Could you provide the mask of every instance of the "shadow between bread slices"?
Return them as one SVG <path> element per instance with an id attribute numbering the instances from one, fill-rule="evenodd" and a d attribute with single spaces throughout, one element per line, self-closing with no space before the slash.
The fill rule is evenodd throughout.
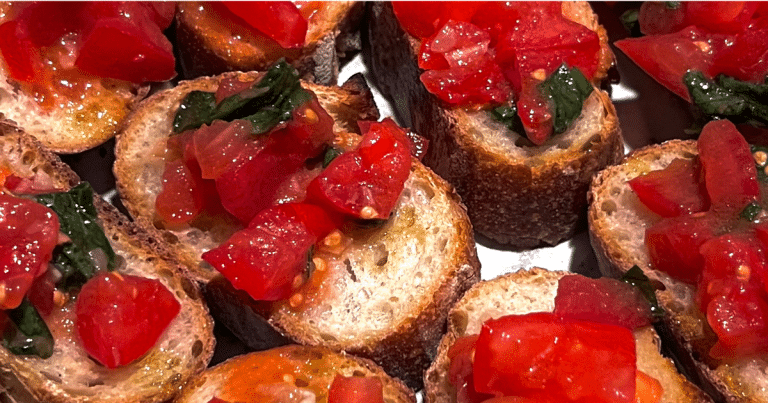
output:
<path id="1" fill-rule="evenodd" d="M 161 402 L 173 398 L 188 379 L 204 369 L 212 356 L 214 347 L 213 323 L 204 304 L 199 288 L 183 274 L 186 269 L 171 257 L 171 253 L 156 233 L 137 226 L 96 194 L 93 200 L 100 225 L 103 229 L 114 251 L 125 264 L 120 263 L 117 267 L 120 273 L 159 281 L 181 305 L 180 311 L 150 350 L 131 363 L 110 370 L 91 358 L 76 335 L 74 297 L 64 301 L 62 306 L 54 308 L 50 315 L 42 315 L 53 336 L 53 352 L 49 358 L 15 355 L 3 345 L 0 349 L 0 395 L 4 399 L 10 395 L 11 401 L 80 402 Z M 67 191 L 81 182 L 76 174 L 53 153 L 31 136 L 24 133 L 11 122 L 3 119 L 0 123 L 0 165 L 20 178 L 31 178 L 39 183 Z"/>
<path id="2" fill-rule="evenodd" d="M 664 169 L 675 159 L 690 161 L 696 159 L 699 153 L 696 140 L 672 140 L 661 144 L 644 147 L 629 154 L 622 163 L 608 169 L 596 176 L 589 194 L 590 204 L 589 213 L 590 239 L 597 256 L 601 271 L 607 276 L 619 276 L 635 265 L 639 266 L 650 278 L 660 284 L 656 291 L 657 298 L 666 312 L 662 336 L 670 349 L 689 376 L 718 401 L 768 401 L 766 385 L 763 375 L 768 366 L 764 353 L 729 361 L 715 359 L 710 356 L 710 350 L 719 339 L 708 322 L 707 316 L 697 306 L 697 287 L 674 278 L 666 273 L 654 268 L 645 240 L 646 230 L 663 219 L 643 204 L 626 182 L 652 171 Z"/>
<path id="3" fill-rule="evenodd" d="M 180 64 L 185 78 L 214 75 L 229 71 L 265 70 L 278 59 L 284 58 L 297 68 L 304 79 L 323 84 L 335 84 L 338 80 L 340 64 L 360 49 L 359 29 L 364 9 L 363 2 L 343 1 L 319 3 L 319 10 L 310 15 L 304 47 L 291 49 L 283 48 L 275 41 L 250 29 L 245 22 L 220 7 L 204 2 L 182 2 L 177 5 L 176 34 Z"/>
<path id="4" fill-rule="evenodd" d="M 240 301 L 240 295 L 206 263 L 200 259 L 201 253 L 217 246 L 234 230 L 225 223 L 213 223 L 214 232 L 203 228 L 161 229 L 177 255 L 187 265 L 196 280 L 207 284 L 205 293 L 218 321 L 225 324 L 255 349 L 283 343 L 288 339 L 302 344 L 326 346 L 334 350 L 350 352 L 373 360 L 389 373 L 402 379 L 411 386 L 417 387 L 424 368 L 428 365 L 442 331 L 448 308 L 470 285 L 479 280 L 479 266 L 470 224 L 463 206 L 450 186 L 412 157 L 409 177 L 390 217 L 375 228 L 358 228 L 349 233 L 347 247 L 335 254 L 323 253 L 324 270 L 315 272 L 307 283 L 313 287 L 292 301 Z M 132 116 L 117 141 L 115 172 L 123 203 L 137 220 L 152 224 L 155 214 L 154 201 L 161 187 L 165 142 L 170 134 L 172 116 L 182 98 L 192 89 L 215 90 L 222 77 L 257 78 L 261 73 L 232 73 L 182 82 L 174 89 L 156 94 L 143 103 Z M 321 104 L 335 119 L 335 131 L 346 141 L 356 142 L 357 120 L 376 120 L 378 116 L 371 93 L 359 74 L 340 87 L 325 87 L 304 82 L 302 86 L 315 92 Z M 268 330 L 263 333 L 242 325 L 243 319 Z"/>
<path id="5" fill-rule="evenodd" d="M 427 91 L 419 76 L 425 71 L 417 67 L 420 41 L 403 31 L 389 3 L 370 3 L 368 9 L 369 28 L 364 39 L 364 57 L 374 83 L 391 102 L 401 122 L 427 138 L 431 142 L 424 163 L 455 187 L 467 209 L 475 231 L 495 244 L 512 249 L 528 249 L 545 245 L 554 245 L 572 236 L 585 221 L 586 207 L 585 196 L 592 176 L 604 167 L 617 162 L 623 153 L 623 143 L 615 110 L 606 93 L 596 89 L 586 101 L 581 115 L 568 131 L 551 137 L 542 146 L 534 146 L 524 137 L 512 132 L 494 120 L 484 111 L 472 112 L 456 107 L 451 107 Z M 601 64 L 611 65 L 612 55 L 603 51 Z M 602 30 L 601 41 L 607 47 L 607 38 Z M 603 29 L 593 21 L 594 31 Z"/>

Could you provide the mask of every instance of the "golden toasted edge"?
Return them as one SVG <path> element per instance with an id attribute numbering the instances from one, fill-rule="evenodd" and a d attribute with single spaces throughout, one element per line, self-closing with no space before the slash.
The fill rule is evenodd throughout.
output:
<path id="1" fill-rule="evenodd" d="M 604 112 L 604 126 L 584 130 L 584 135 L 564 154 L 541 161 L 542 157 L 534 156 L 518 162 L 507 156 L 500 155 L 481 144 L 469 130 L 471 119 L 465 113 L 444 106 L 424 88 L 419 79 L 421 73 L 417 61 L 418 41 L 401 29 L 389 3 L 372 2 L 368 8 L 369 28 L 363 54 L 366 62 L 372 72 L 371 76 L 382 93 L 390 99 L 401 122 L 428 138 L 430 142 L 424 162 L 456 188 L 466 206 L 476 232 L 494 243 L 513 248 L 525 249 L 548 244 L 553 245 L 573 235 L 586 222 L 586 205 L 585 196 L 592 176 L 606 166 L 618 162 L 623 154 L 623 141 L 615 109 L 606 93 L 597 91 L 598 101 L 595 106 Z"/>
<path id="2" fill-rule="evenodd" d="M 308 41 L 304 48 L 297 50 L 287 50 L 281 48 L 271 41 L 252 36 L 245 31 L 240 36 L 243 44 L 233 44 L 213 28 L 208 18 L 198 16 L 196 9 L 201 5 L 195 2 L 178 3 L 176 25 L 181 67 L 185 77 L 190 78 L 215 75 L 228 71 L 264 70 L 281 57 L 285 58 L 301 72 L 303 79 L 323 84 L 335 84 L 338 79 L 340 60 L 359 49 L 359 27 L 362 20 L 364 5 L 361 1 L 329 2 L 327 13 L 321 20 L 313 19 L 310 23 L 307 35 Z"/>
<path id="3" fill-rule="evenodd" d="M 164 401 L 174 396 L 185 381 L 204 369 L 212 357 L 215 344 L 213 333 L 213 322 L 202 300 L 201 293 L 197 286 L 185 277 L 183 267 L 171 258 L 171 253 L 159 239 L 144 228 L 131 222 L 116 209 L 97 195 L 94 195 L 94 204 L 108 238 L 121 237 L 128 240 L 137 253 L 147 256 L 156 256 L 168 261 L 163 270 L 172 270 L 176 282 L 166 281 L 177 291 L 182 291 L 189 299 L 188 304 L 198 304 L 195 317 L 200 334 L 205 336 L 194 366 L 172 379 L 164 379 L 152 388 L 137 390 L 131 395 L 123 396 L 120 401 Z M 9 393 L 9 397 L 20 402 L 33 401 L 42 401 L 54 403 L 93 402 L 102 401 L 97 397 L 79 396 L 73 395 L 61 388 L 2 348 L 0 355 L 4 358 L 0 363 L 0 396 L 5 392 Z M 57 185 L 68 189 L 80 183 L 79 177 L 54 153 L 35 138 L 23 132 L 14 122 L 2 119 L 0 123 L 0 136 L 8 138 L 16 137 L 20 148 L 38 163 L 50 165 L 50 169 L 43 168 L 55 181 Z M 126 391 L 133 390 L 130 386 L 124 385 Z"/>
<path id="4" fill-rule="evenodd" d="M 617 176 L 630 179 L 650 171 L 650 163 L 664 154 L 674 154 L 684 158 L 690 158 L 698 154 L 695 140 L 671 140 L 661 144 L 651 145 L 633 151 L 619 164 L 605 170 L 596 176 L 588 194 L 588 198 L 590 206 L 588 215 L 590 240 L 601 271 L 604 275 L 617 278 L 637 264 L 649 278 L 660 280 L 665 285 L 665 290 L 657 290 L 656 295 L 660 303 L 665 309 L 664 327 L 660 329 L 662 339 L 686 375 L 707 393 L 719 401 L 737 402 L 756 401 L 746 393 L 747 387 L 743 383 L 748 380 L 724 379 L 704 362 L 699 359 L 706 354 L 706 336 L 702 335 L 702 330 L 690 325 L 691 322 L 699 322 L 700 318 L 691 318 L 688 312 L 698 309 L 682 304 L 671 290 L 691 287 L 673 279 L 667 275 L 651 268 L 650 259 L 645 251 L 631 251 L 624 247 L 622 242 L 614 237 L 612 229 L 604 219 L 600 207 L 602 203 L 612 199 L 611 186 Z M 631 170 L 630 165 L 644 169 Z M 637 228 L 638 232 L 645 228 Z"/>
<path id="5" fill-rule="evenodd" d="M 417 402 L 414 392 L 398 379 L 389 375 L 380 367 L 371 360 L 343 353 L 339 353 L 323 347 L 294 345 L 287 345 L 273 349 L 289 355 L 306 355 L 313 354 L 322 355 L 322 360 L 331 366 L 343 365 L 346 373 L 354 373 L 377 377 L 381 380 L 384 387 L 384 394 L 385 400 L 394 403 Z M 186 386 L 175 402 L 180 403 L 193 403 L 197 402 L 196 394 L 203 388 L 207 389 L 212 388 L 218 390 L 226 380 L 229 372 L 246 362 L 253 356 L 260 354 L 258 351 L 244 355 L 234 357 L 204 371 L 201 375 Z M 332 379 L 323 378 L 316 381 L 330 383 Z"/>

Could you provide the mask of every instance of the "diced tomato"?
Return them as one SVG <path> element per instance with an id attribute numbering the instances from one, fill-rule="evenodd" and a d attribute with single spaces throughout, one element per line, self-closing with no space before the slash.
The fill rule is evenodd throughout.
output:
<path id="1" fill-rule="evenodd" d="M 308 22 L 293 3 L 289 1 L 225 1 L 221 4 L 260 33 L 274 40 L 284 48 L 300 48 L 304 46 L 308 26 Z"/>
<path id="2" fill-rule="evenodd" d="M 52 257 L 53 251 L 58 242 L 59 220 L 55 212 L 43 205 L 28 199 L 20 198 L 0 193 L 0 287 L 4 288 L 0 302 L 0 309 L 12 309 L 18 307 L 24 296 L 32 286 L 34 280 L 44 274 Z"/>
<path id="3" fill-rule="evenodd" d="M 32 42 L 18 21 L 12 20 L 0 25 L 0 51 L 8 68 L 9 76 L 15 80 L 25 82 L 33 82 L 44 70 L 42 58 Z"/>
<path id="4" fill-rule="evenodd" d="M 366 377 L 354 376 L 348 377 L 337 374 L 329 387 L 328 396 L 328 403 L 384 403 L 382 381 L 377 377 Z"/>
<path id="5" fill-rule="evenodd" d="M 485 322 L 476 345 L 473 370 L 475 387 L 479 392 L 503 395 L 553 399 L 557 401 L 590 402 L 634 402 L 635 392 L 636 364 L 635 342 L 631 331 L 623 327 L 568 320 L 551 313 L 531 313 L 533 314 L 508 316 Z"/>
<path id="6" fill-rule="evenodd" d="M 447 352 L 447 356 L 450 362 L 448 376 L 450 382 L 456 390 L 456 399 L 457 403 L 475 403 L 484 401 L 494 395 L 479 393 L 475 390 L 473 378 L 473 359 L 475 347 L 478 335 L 457 338 Z"/>
<path id="7" fill-rule="evenodd" d="M 723 74 L 754 83 L 762 84 L 768 67 L 768 42 L 764 41 L 768 33 L 768 16 L 764 16 L 751 22 L 745 29 L 729 38 L 729 42 L 723 46 L 719 47 L 714 56 L 715 73 Z"/>
<path id="8" fill-rule="evenodd" d="M 521 89 L 517 103 L 518 114 L 522 122 L 527 138 L 536 145 L 542 145 L 550 136 L 553 132 L 554 128 L 553 106 L 548 99 L 537 88 L 538 81 L 530 77 L 521 77 Z"/>
<path id="9" fill-rule="evenodd" d="M 156 199 L 155 205 L 158 216 L 165 222 L 171 224 L 178 224 L 187 223 L 195 219 L 203 210 L 205 206 L 202 179 L 195 175 L 189 167 L 180 159 L 167 161 L 163 175 L 163 187 Z"/>
<path id="10" fill-rule="evenodd" d="M 137 83 L 169 80 L 175 76 L 175 61 L 171 43 L 156 26 L 152 29 L 139 26 L 125 18 L 112 18 L 97 21 L 92 29 L 84 39 L 80 52 L 74 64 L 84 71 L 102 77 L 106 77 L 119 79 Z M 110 49 L 108 58 L 104 56 L 105 49 Z"/>
<path id="11" fill-rule="evenodd" d="M 235 76 L 228 76 L 221 80 L 217 88 L 215 95 L 215 99 L 217 104 L 221 103 L 226 98 L 232 95 L 241 93 L 253 86 L 255 82 L 254 80 L 242 81 Z"/>
<path id="12" fill-rule="evenodd" d="M 413 36 L 421 39 L 433 36 L 440 26 L 441 27 L 449 20 L 465 22 L 469 22 L 472 18 L 476 11 L 482 4 L 481 2 L 467 1 L 461 1 L 451 2 L 450 7 L 446 7 L 445 5 L 438 2 L 428 1 L 396 1 L 392 3 L 394 13 L 404 30 Z"/>
<path id="13" fill-rule="evenodd" d="M 765 252 L 760 242 L 750 233 L 735 232 L 716 237 L 704 243 L 700 248 L 700 252 L 704 259 L 704 269 L 698 285 L 698 297 L 697 302 L 699 306 L 706 307 L 712 299 L 722 295 L 731 295 L 739 290 L 762 295 L 764 288 L 764 280 L 768 269 Z"/>
<path id="14" fill-rule="evenodd" d="M 263 145 L 263 139 L 251 137 L 252 127 L 249 121 L 237 120 L 230 122 L 217 120 L 208 125 L 204 125 L 194 131 L 193 144 L 194 157 L 200 166 L 202 179 L 217 179 L 237 160 L 241 154 L 256 154 Z"/>
<path id="15" fill-rule="evenodd" d="M 543 397 L 529 398 L 531 397 L 507 396 L 502 396 L 488 399 L 481 402 L 484 403 L 556 403 L 551 400 L 547 398 Z"/>
<path id="16" fill-rule="evenodd" d="M 647 229 L 645 235 L 645 244 L 648 250 L 651 261 L 655 269 L 660 270 L 679 280 L 693 284 L 697 282 L 703 269 L 704 262 L 699 250 L 702 244 L 716 236 L 716 231 L 724 225 L 725 220 L 717 215 L 703 214 L 689 215 L 665 219 Z"/>
<path id="17" fill-rule="evenodd" d="M 658 380 L 638 370 L 636 378 L 636 394 L 635 403 L 659 403 L 663 395 L 664 391 L 663 387 Z"/>
<path id="18" fill-rule="evenodd" d="M 706 308 L 707 319 L 709 324 L 717 335 L 718 341 L 709 352 L 711 356 L 719 359 L 734 360 L 768 352 L 768 303 L 758 294 L 741 289 L 735 289 L 726 295 L 721 295 L 713 298 Z"/>
<path id="19" fill-rule="evenodd" d="M 759 6 L 759 2 L 749 1 L 692 1 L 690 2 L 680 2 L 685 11 L 685 16 L 688 24 L 694 24 L 698 27 L 706 29 L 712 32 L 729 33 L 735 33 L 739 32 L 749 25 L 751 20 Z"/>
<path id="20" fill-rule="evenodd" d="M 562 317 L 577 320 L 608 324 L 625 327 L 631 330 L 652 324 L 652 314 L 649 303 L 638 289 L 626 283 L 614 279 L 606 278 L 592 279 L 578 275 L 566 275 L 559 280 L 555 302 L 554 313 Z"/>
<path id="21" fill-rule="evenodd" d="M 236 289 L 245 290 L 254 300 L 275 300 L 286 299 L 291 295 L 296 277 L 302 275 L 306 268 L 309 248 L 334 229 L 335 225 L 321 208 L 313 205 L 301 203 L 289 203 L 275 206 L 258 213 L 249 224 L 248 228 L 237 232 L 221 245 L 203 254 L 202 258 L 225 276 Z"/>
<path id="22" fill-rule="evenodd" d="M 684 74 L 689 71 L 699 71 L 712 78 L 713 54 L 707 44 L 708 39 L 705 33 L 694 27 L 689 27 L 681 31 L 671 34 L 624 39 L 615 42 L 615 45 L 643 70 L 653 78 L 668 89 L 687 101 L 691 103 L 691 99 L 683 80 Z"/>
<path id="23" fill-rule="evenodd" d="M 684 28 L 688 25 L 685 13 L 685 9 L 687 2 L 674 3 L 657 1 L 646 1 L 641 4 L 638 19 L 641 32 L 646 35 L 651 35 L 668 34 L 676 32 Z"/>
<path id="24" fill-rule="evenodd" d="M 356 218 L 373 219 L 386 219 L 394 208 L 410 173 L 411 161 L 409 142 L 403 129 L 396 125 L 392 119 L 388 118 L 379 123 L 365 124 L 369 130 L 364 133 L 360 143 L 356 149 L 342 154 L 333 160 L 329 166 L 309 184 L 307 191 L 307 200 L 339 213 Z"/>
<path id="25" fill-rule="evenodd" d="M 90 356 L 108 368 L 114 368 L 131 363 L 151 349 L 180 310 L 180 303 L 172 293 L 158 280 L 145 278 L 124 274 L 99 272 L 81 288 L 76 304 L 76 329 L 85 349 Z"/>
<path id="26" fill-rule="evenodd" d="M 652 171 L 644 175 L 634 178 L 628 182 L 631 188 L 645 206 L 655 213 L 663 217 L 673 217 L 709 210 L 709 199 L 699 173 L 698 159 L 675 159 L 663 170 Z"/>
<path id="27" fill-rule="evenodd" d="M 52 313 L 54 306 L 54 294 L 56 286 L 56 278 L 53 270 L 48 270 L 43 274 L 35 279 L 26 295 L 29 301 L 42 316 L 46 316 Z"/>
<path id="28" fill-rule="evenodd" d="M 697 145 L 707 191 L 713 210 L 741 211 L 746 205 L 760 197 L 760 187 L 757 181 L 756 167 L 749 146 L 733 124 L 727 120 L 718 120 L 707 123 L 700 134 Z"/>

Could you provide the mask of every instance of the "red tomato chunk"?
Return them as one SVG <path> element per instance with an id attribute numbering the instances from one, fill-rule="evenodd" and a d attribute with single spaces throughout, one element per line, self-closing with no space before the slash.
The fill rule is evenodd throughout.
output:
<path id="1" fill-rule="evenodd" d="M 349 377 L 337 375 L 332 382 L 329 388 L 328 395 L 328 403 L 384 403 L 383 392 L 383 388 L 381 380 L 376 377 L 361 377 L 355 376 Z"/>

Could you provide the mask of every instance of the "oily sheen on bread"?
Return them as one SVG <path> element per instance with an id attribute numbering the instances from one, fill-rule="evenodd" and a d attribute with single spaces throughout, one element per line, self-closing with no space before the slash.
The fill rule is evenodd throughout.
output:
<path id="1" fill-rule="evenodd" d="M 470 111 L 448 106 L 426 90 L 419 78 L 423 71 L 418 67 L 417 58 L 420 43 L 401 28 L 389 3 L 373 2 L 369 4 L 369 25 L 363 54 L 375 84 L 392 103 L 400 122 L 429 139 L 431 145 L 424 158 L 424 163 L 454 186 L 465 204 L 476 232 L 492 241 L 515 248 L 529 248 L 546 244 L 553 245 L 573 235 L 586 212 L 585 196 L 592 176 L 602 168 L 618 161 L 623 153 L 623 143 L 615 110 L 606 93 L 596 90 L 586 101 L 581 115 L 567 132 L 554 136 L 540 147 L 525 145 L 527 140 L 491 119 L 485 111 Z M 599 33 L 603 47 L 601 55 L 601 71 L 606 72 L 613 57 L 607 47 L 607 36 L 586 2 L 564 2 L 563 14 Z"/>
<path id="2" fill-rule="evenodd" d="M 0 346 L 0 400 L 7 398 L 14 402 L 166 402 L 177 394 L 186 381 L 205 368 L 212 355 L 215 342 L 213 335 L 213 323 L 204 304 L 198 287 L 183 274 L 184 267 L 171 258 L 171 254 L 157 236 L 137 226 L 100 198 L 95 196 L 94 203 L 98 211 L 99 220 L 114 250 L 126 262 L 121 272 L 158 280 L 173 293 L 181 305 L 181 310 L 152 349 L 136 361 L 120 368 L 110 370 L 90 358 L 75 337 L 73 318 L 74 303 L 68 303 L 61 312 L 54 312 L 47 320 L 54 336 L 54 354 L 47 359 L 31 356 L 17 356 Z M 54 154 L 8 121 L 4 120 L 0 122 L 0 165 L 9 168 L 18 177 L 32 177 L 58 188 L 67 189 L 81 182 L 75 173 Z"/>
<path id="3" fill-rule="evenodd" d="M 479 279 L 479 266 L 471 226 L 459 198 L 448 184 L 416 160 L 412 159 L 410 176 L 390 218 L 377 228 L 360 228 L 349 235 L 351 242 L 341 253 L 324 260 L 323 280 L 317 294 L 294 307 L 289 301 L 265 303 L 237 297 L 226 281 L 211 282 L 216 272 L 199 258 L 201 254 L 223 242 L 233 229 L 230 223 L 213 223 L 209 229 L 187 228 L 162 230 L 166 239 L 171 241 L 175 252 L 199 281 L 209 282 L 208 300 L 216 317 L 239 335 L 244 340 L 260 339 L 264 335 L 242 326 L 243 317 L 256 316 L 263 318 L 283 335 L 301 344 L 322 345 L 356 354 L 371 359 L 410 385 L 419 385 L 422 372 L 430 361 L 440 337 L 448 309 L 468 287 Z M 184 95 L 192 89 L 215 89 L 220 77 L 183 82 L 174 89 L 156 94 L 144 102 L 130 119 L 117 141 L 115 172 L 123 203 L 137 220 L 152 222 L 154 215 L 154 201 L 160 189 L 166 139 L 170 136 L 172 115 Z M 318 95 L 321 105 L 335 118 L 336 132 L 342 137 L 355 138 L 357 119 L 376 119 L 378 115 L 371 95 L 360 75 L 339 88 L 304 84 Z M 258 77 L 257 73 L 225 73 L 249 77 Z M 251 345 L 263 349 L 263 342 L 256 340 Z"/>
<path id="4" fill-rule="evenodd" d="M 656 291 L 657 298 L 666 311 L 665 322 L 670 333 L 669 337 L 674 343 L 676 357 L 707 391 L 721 400 L 732 402 L 753 402 L 768 401 L 768 380 L 765 376 L 768 366 L 765 357 L 744 359 L 731 363 L 707 363 L 708 352 L 716 338 L 707 324 L 707 319 L 696 306 L 694 287 L 674 279 L 661 271 L 653 270 L 644 240 L 645 230 L 661 218 L 643 205 L 627 183 L 631 179 L 654 170 L 663 169 L 675 159 L 693 159 L 698 153 L 695 141 L 672 140 L 661 144 L 648 146 L 634 151 L 627 156 L 623 162 L 600 173 L 595 179 L 589 193 L 590 203 L 589 216 L 590 238 L 598 259 L 601 271 L 607 275 L 616 276 L 637 265 L 652 279 L 661 282 L 664 286 Z"/>
<path id="5" fill-rule="evenodd" d="M 324 2 L 309 18 L 305 46 L 299 49 L 285 49 L 271 39 L 253 33 L 244 22 L 233 22 L 233 16 L 210 3 L 198 2 L 179 2 L 177 7 L 176 22 L 177 41 L 182 73 L 187 78 L 220 74 L 227 71 L 265 70 L 277 60 L 283 57 L 297 68 L 305 79 L 323 84 L 335 84 L 338 79 L 340 59 L 360 49 L 359 25 L 364 11 L 364 3 L 351 1 Z"/>
<path id="6" fill-rule="evenodd" d="M 554 308 L 554 302 L 559 280 L 563 275 L 573 275 L 566 272 L 534 268 L 503 275 L 492 280 L 480 282 L 473 286 L 452 309 L 449 316 L 448 331 L 441 341 L 437 357 L 425 374 L 425 402 L 434 403 L 456 402 L 456 392 L 448 378 L 448 371 L 450 363 L 447 352 L 457 338 L 480 333 L 481 326 L 486 320 L 512 314 L 524 314 L 534 312 L 551 312 Z M 664 392 L 661 402 L 708 402 L 712 400 L 678 373 L 673 362 L 660 354 L 659 337 L 651 326 L 635 329 L 637 360 L 637 368 L 661 382 Z"/>
<path id="7" fill-rule="evenodd" d="M 310 401 L 324 402 L 328 397 L 328 389 L 337 374 L 348 377 L 377 377 L 381 382 L 384 401 L 390 403 L 416 402 L 415 394 L 397 379 L 391 377 L 372 361 L 320 347 L 289 345 L 265 351 L 252 353 L 235 357 L 207 370 L 186 386 L 175 402 L 180 403 L 208 403 L 214 396 L 227 401 L 240 401 L 235 399 L 243 394 L 232 393 L 232 398 L 227 391 L 227 385 L 232 384 L 241 391 L 246 390 L 250 393 L 281 394 L 287 398 L 294 396 L 298 399 L 304 398 Z M 261 383 L 251 380 L 254 373 L 263 379 L 269 376 L 282 382 Z M 279 359 L 284 361 L 275 362 Z"/>

